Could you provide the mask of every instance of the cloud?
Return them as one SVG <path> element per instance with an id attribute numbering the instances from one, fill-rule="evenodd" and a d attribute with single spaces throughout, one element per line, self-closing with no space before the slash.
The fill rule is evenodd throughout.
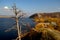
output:
<path id="1" fill-rule="evenodd" d="M 59 7 L 58 9 L 60 9 Z"/>
<path id="2" fill-rule="evenodd" d="M 9 9 L 9 7 L 7 6 L 5 6 L 4 9 Z"/>
<path id="3" fill-rule="evenodd" d="M 14 15 L 13 11 L 11 10 L 8 9 L 10 8 L 4 7 L 2 8 L 0 8 L 0 15 Z M 5 8 L 6 8 L 6 9 L 5 10 Z"/>

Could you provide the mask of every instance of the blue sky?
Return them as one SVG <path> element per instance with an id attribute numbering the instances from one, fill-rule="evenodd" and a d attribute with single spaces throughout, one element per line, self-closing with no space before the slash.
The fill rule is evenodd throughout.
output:
<path id="1" fill-rule="evenodd" d="M 18 8 L 24 12 L 29 14 L 29 15 L 33 14 L 37 12 L 60 12 L 60 0 L 0 0 L 0 15 L 11 15 L 12 13 L 12 11 L 7 11 L 6 9 L 6 12 L 3 8 L 6 6 L 8 6 L 10 9 L 12 7 L 13 3 L 16 3 L 17 7 Z"/>

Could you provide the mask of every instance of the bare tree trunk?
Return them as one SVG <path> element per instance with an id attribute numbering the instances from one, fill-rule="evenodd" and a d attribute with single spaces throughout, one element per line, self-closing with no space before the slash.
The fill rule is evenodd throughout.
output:
<path id="1" fill-rule="evenodd" d="M 15 14 L 15 19 L 17 28 L 18 34 L 18 35 L 17 39 L 21 40 L 21 25 L 19 29 L 19 22 L 18 13 L 20 12 L 18 12 L 15 4 L 14 3 L 13 10 Z"/>
<path id="2" fill-rule="evenodd" d="M 21 32 L 20 31 L 22 30 L 18 30 L 22 28 L 19 28 L 19 22 L 17 16 L 16 18 L 16 24 L 18 32 L 18 36 L 19 40 L 21 40 Z"/>

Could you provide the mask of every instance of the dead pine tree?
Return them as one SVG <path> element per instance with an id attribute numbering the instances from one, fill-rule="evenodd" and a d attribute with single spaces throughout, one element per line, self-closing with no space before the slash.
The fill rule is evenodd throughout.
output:
<path id="1" fill-rule="evenodd" d="M 12 30 L 12 29 L 17 30 L 18 36 L 16 39 L 11 39 L 14 40 L 21 40 L 21 24 L 19 27 L 19 21 L 21 17 L 25 18 L 27 16 L 25 12 L 24 14 L 20 9 L 19 11 L 16 7 L 16 4 L 14 2 L 14 6 L 13 4 L 12 9 L 9 10 L 12 10 L 14 12 L 15 16 L 13 17 L 9 17 L 15 20 L 15 23 L 9 26 L 13 26 L 13 27 L 6 30 L 4 31 L 7 32 L 8 32 Z M 24 23 L 23 25 L 25 25 Z M 23 14 L 22 15 L 22 13 L 23 13 Z M 21 22 L 20 21 L 20 23 L 21 23 Z"/>
<path id="2" fill-rule="evenodd" d="M 22 11 L 18 10 L 20 11 L 17 11 L 16 4 L 14 4 L 13 9 L 14 14 L 15 12 L 15 17 L 16 25 L 18 33 L 18 36 L 16 40 L 21 40 L 21 25 L 19 28 L 19 17 L 21 17 L 17 15 Z"/>

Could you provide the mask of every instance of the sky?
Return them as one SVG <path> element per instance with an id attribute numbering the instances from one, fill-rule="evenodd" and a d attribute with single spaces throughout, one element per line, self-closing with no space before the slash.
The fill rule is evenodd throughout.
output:
<path id="1" fill-rule="evenodd" d="M 13 11 L 12 10 L 8 10 L 4 8 L 8 7 L 8 9 L 12 9 L 13 4 L 16 3 L 17 8 L 23 12 L 29 14 L 27 15 L 31 15 L 35 13 L 44 12 L 60 12 L 60 0 L 0 0 L 0 15 L 14 15 Z"/>

